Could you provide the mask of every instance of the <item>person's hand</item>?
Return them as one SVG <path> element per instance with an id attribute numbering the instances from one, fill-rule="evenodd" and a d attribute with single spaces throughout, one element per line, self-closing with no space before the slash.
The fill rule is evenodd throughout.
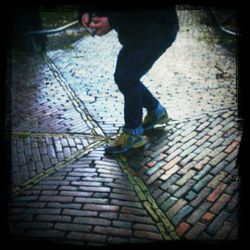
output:
<path id="1" fill-rule="evenodd" d="M 90 16 L 88 13 L 84 13 L 86 14 L 83 14 L 81 18 L 81 22 L 84 28 L 89 28 Z"/>
<path id="2" fill-rule="evenodd" d="M 112 30 L 110 23 L 107 17 L 93 17 L 90 24 L 89 23 L 89 28 L 95 29 L 95 34 L 99 36 L 102 36 L 106 34 L 110 31 Z M 85 21 L 87 19 L 86 17 Z"/>

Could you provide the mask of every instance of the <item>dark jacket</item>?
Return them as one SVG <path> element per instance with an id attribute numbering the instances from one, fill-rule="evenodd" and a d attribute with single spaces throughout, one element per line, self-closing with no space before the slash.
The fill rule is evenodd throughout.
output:
<path id="1" fill-rule="evenodd" d="M 129 43 L 130 39 L 137 39 L 142 40 L 149 37 L 157 37 L 159 34 L 168 36 L 167 35 L 173 32 L 178 32 L 179 28 L 178 20 L 175 8 L 175 6 L 168 6 L 161 10 L 148 9 L 142 10 L 104 10 L 100 11 L 86 8 L 86 6 L 80 6 L 78 13 L 79 23 L 82 15 L 87 12 L 91 14 L 94 13 L 99 16 L 108 16 L 111 26 L 117 31 L 119 40 L 123 44 Z"/>

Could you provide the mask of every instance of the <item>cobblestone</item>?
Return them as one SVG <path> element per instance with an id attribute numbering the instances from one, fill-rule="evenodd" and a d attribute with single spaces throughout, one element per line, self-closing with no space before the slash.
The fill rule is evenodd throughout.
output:
<path id="1" fill-rule="evenodd" d="M 207 187 L 204 187 L 194 200 L 191 203 L 191 205 L 195 207 L 199 205 L 212 191 L 213 190 Z"/>
<path id="2" fill-rule="evenodd" d="M 215 234 L 223 224 L 226 219 L 228 218 L 229 214 L 223 211 L 213 220 L 213 222 L 208 226 L 207 231 L 211 234 Z"/>
<path id="3" fill-rule="evenodd" d="M 198 238 L 198 237 L 201 233 L 206 227 L 207 226 L 201 223 L 197 223 L 191 230 L 189 230 L 185 236 L 188 239 Z"/>
<path id="4" fill-rule="evenodd" d="M 182 208 L 180 210 L 173 218 L 172 221 L 174 225 L 177 225 L 183 218 L 184 217 L 188 215 L 193 209 L 194 208 L 188 205 L 187 205 Z"/>
<path id="5" fill-rule="evenodd" d="M 211 205 L 211 203 L 204 201 L 206 202 L 204 202 L 198 206 L 188 218 L 187 221 L 189 224 L 193 224 L 193 225 L 197 223 L 202 216 L 208 209 Z"/>
<path id="6" fill-rule="evenodd" d="M 122 166 L 117 158 L 109 157 L 104 154 L 104 146 L 108 136 L 114 136 L 123 124 L 123 100 L 113 79 L 116 57 L 121 47 L 117 40 L 117 34 L 113 31 L 103 38 L 86 36 L 73 44 L 72 50 L 65 49 L 47 52 L 42 61 L 36 55 L 19 65 L 15 64 L 11 67 L 12 121 L 12 149 L 11 184 L 14 190 L 11 199 L 11 212 L 9 218 L 12 231 L 15 236 L 24 239 L 44 239 L 63 240 L 66 244 L 95 245 L 159 242 L 174 239 L 238 239 L 239 197 L 240 185 L 236 163 L 241 137 L 241 130 L 237 122 L 236 59 L 215 41 L 213 47 L 208 46 L 207 38 L 214 38 L 213 30 L 200 20 L 207 18 L 202 10 L 179 9 L 180 29 L 175 42 L 142 79 L 165 107 L 172 119 L 166 127 L 152 131 L 152 135 L 146 135 L 145 139 L 147 143 L 143 151 L 123 157 L 127 167 Z M 227 74 L 218 80 L 218 67 Z"/>

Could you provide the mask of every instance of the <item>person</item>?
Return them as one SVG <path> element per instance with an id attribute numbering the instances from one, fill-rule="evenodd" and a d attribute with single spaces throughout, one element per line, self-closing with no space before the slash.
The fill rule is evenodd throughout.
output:
<path id="1" fill-rule="evenodd" d="M 80 22 L 84 28 L 95 30 L 95 35 L 102 36 L 108 33 L 113 29 L 117 32 L 119 41 L 122 47 L 118 55 L 114 77 L 115 82 L 124 97 L 124 125 L 121 132 L 116 139 L 110 142 L 105 145 L 105 151 L 109 154 L 116 154 L 123 153 L 131 149 L 143 147 L 145 143 L 143 139 L 143 134 L 151 129 L 157 124 L 167 123 L 170 119 L 165 108 L 141 81 L 141 77 L 147 73 L 154 63 L 171 45 L 175 41 L 179 28 L 178 19 L 175 6 L 171 5 L 160 9 L 127 10 L 97 11 L 90 10 L 86 11 L 79 8 L 78 17 Z M 148 111 L 143 120 L 143 107 Z"/>

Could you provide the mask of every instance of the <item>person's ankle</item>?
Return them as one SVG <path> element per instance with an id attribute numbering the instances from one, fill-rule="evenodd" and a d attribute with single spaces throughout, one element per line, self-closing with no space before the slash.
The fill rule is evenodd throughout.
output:
<path id="1" fill-rule="evenodd" d="M 124 126 L 123 129 L 123 131 L 131 135 L 135 136 L 139 136 L 143 135 L 144 130 L 143 129 L 141 125 L 136 128 L 128 128 Z"/>
<path id="2" fill-rule="evenodd" d="M 164 112 L 167 110 L 165 109 L 159 102 L 157 106 L 154 110 L 150 111 L 151 112 L 158 117 L 159 116 Z"/>

